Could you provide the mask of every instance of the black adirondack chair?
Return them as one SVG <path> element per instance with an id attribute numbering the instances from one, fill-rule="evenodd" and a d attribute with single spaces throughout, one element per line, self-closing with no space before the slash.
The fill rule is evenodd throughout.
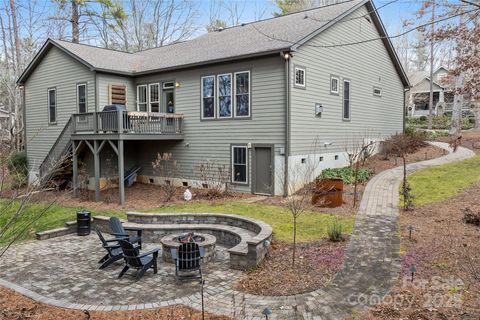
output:
<path id="1" fill-rule="evenodd" d="M 106 240 L 103 235 L 97 228 L 96 232 L 99 238 L 102 243 L 103 248 L 107 251 L 107 253 L 103 258 L 98 261 L 98 263 L 102 263 L 102 264 L 99 269 L 103 269 L 107 267 L 116 261 L 122 259 L 123 257 L 123 253 L 118 242 L 118 238 Z"/>
<path id="2" fill-rule="evenodd" d="M 111 217 L 109 221 L 109 225 L 112 232 L 110 233 L 113 235 L 118 239 L 126 240 L 131 243 L 133 244 L 138 243 L 139 248 L 141 249 L 142 247 L 142 240 L 141 240 L 143 229 L 139 228 L 130 227 L 124 228 L 122 224 L 118 218 L 116 217 Z M 134 231 L 136 232 L 136 236 L 132 236 L 126 231 Z"/>
<path id="3" fill-rule="evenodd" d="M 136 280 L 139 280 L 145 273 L 148 269 L 153 268 L 154 270 L 154 274 L 157 274 L 157 261 L 159 249 L 158 248 L 144 253 L 140 253 L 139 248 L 135 246 L 129 242 L 125 240 L 119 240 L 119 243 L 122 250 L 125 262 L 125 266 L 119 274 L 118 278 L 120 278 L 131 268 L 138 270 L 136 276 Z"/>
<path id="4" fill-rule="evenodd" d="M 185 280 L 198 279 L 202 282 L 202 272 L 201 268 L 202 260 L 204 256 L 204 247 L 199 247 L 197 243 L 193 242 L 188 242 L 180 245 L 178 249 L 174 248 L 171 249 L 171 255 L 175 262 L 175 272 L 176 282 L 179 282 L 181 280 Z"/>

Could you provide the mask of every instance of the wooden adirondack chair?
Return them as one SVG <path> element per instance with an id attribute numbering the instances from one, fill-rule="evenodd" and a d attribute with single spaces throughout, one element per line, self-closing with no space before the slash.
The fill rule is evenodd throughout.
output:
<path id="1" fill-rule="evenodd" d="M 140 254 L 139 248 L 135 246 L 129 242 L 125 240 L 119 240 L 119 243 L 122 250 L 125 262 L 125 266 L 122 270 L 118 277 L 120 278 L 131 268 L 138 270 L 136 276 L 136 280 L 139 280 L 145 273 L 148 269 L 153 268 L 154 270 L 154 274 L 157 274 L 157 263 L 158 253 L 160 249 L 158 248 L 145 253 Z"/>
<path id="2" fill-rule="evenodd" d="M 130 227 L 124 228 L 122 224 L 118 218 L 116 217 L 111 217 L 109 221 L 109 225 L 112 232 L 110 233 L 113 235 L 118 239 L 126 240 L 131 243 L 133 244 L 138 243 L 139 248 L 141 249 L 142 247 L 142 238 L 141 240 L 143 229 L 139 228 Z M 134 231 L 136 232 L 136 236 L 132 236 L 126 231 Z"/>
<path id="3" fill-rule="evenodd" d="M 175 272 L 176 282 L 179 282 L 181 280 L 198 279 L 202 282 L 202 276 L 201 263 L 204 256 L 204 247 L 199 247 L 197 243 L 193 242 L 188 242 L 180 245 L 178 249 L 174 248 L 171 249 L 171 255 L 175 262 Z M 198 271 L 198 274 L 195 273 Z"/>
<path id="4" fill-rule="evenodd" d="M 123 257 L 123 253 L 118 242 L 118 238 L 106 240 L 101 232 L 97 229 L 96 228 L 96 232 L 99 238 L 102 243 L 103 248 L 107 251 L 107 253 L 103 258 L 98 261 L 98 263 L 102 263 L 102 264 L 99 268 L 99 269 L 103 269 L 107 267 L 116 261 L 122 259 Z"/>

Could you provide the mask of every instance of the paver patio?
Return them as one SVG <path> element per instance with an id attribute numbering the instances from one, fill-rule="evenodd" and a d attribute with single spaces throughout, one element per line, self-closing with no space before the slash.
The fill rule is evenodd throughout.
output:
<path id="1" fill-rule="evenodd" d="M 389 292 L 397 278 L 400 269 L 399 250 L 401 245 L 398 230 L 398 190 L 402 176 L 402 167 L 385 171 L 375 176 L 367 185 L 347 251 L 344 268 L 327 287 L 309 293 L 282 297 L 268 297 L 245 294 L 232 289 L 232 285 L 242 276 L 242 272 L 231 270 L 224 261 L 227 257 L 224 249 L 219 248 L 219 260 L 205 269 L 205 306 L 207 311 L 231 316 L 237 319 L 263 319 L 261 312 L 267 306 L 273 311 L 272 319 L 340 319 L 349 314 L 356 308 L 362 308 L 376 303 Z M 149 271 L 143 279 L 136 283 L 129 277 L 116 279 L 120 267 L 112 267 L 98 271 L 96 262 L 103 254 L 98 240 L 94 235 L 82 238 L 71 235 L 39 242 L 31 242 L 12 247 L 2 264 L 0 271 L 0 285 L 10 288 L 38 301 L 62 307 L 93 310 L 144 309 L 180 303 L 200 309 L 200 287 L 198 283 L 175 285 L 173 265 L 161 263 L 158 276 Z M 407 165 L 409 172 L 436 165 L 462 160 L 475 155 L 470 149 L 461 148 L 456 152 L 439 158 Z M 446 143 L 433 143 L 438 146 L 451 151 Z"/>

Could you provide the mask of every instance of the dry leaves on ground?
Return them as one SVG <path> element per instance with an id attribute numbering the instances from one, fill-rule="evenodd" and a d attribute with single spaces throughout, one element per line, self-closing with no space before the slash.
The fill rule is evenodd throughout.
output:
<path id="1" fill-rule="evenodd" d="M 202 319 L 201 312 L 192 309 L 185 306 L 178 305 L 157 309 L 138 311 L 92 312 L 86 313 L 80 310 L 75 310 L 63 309 L 42 304 L 34 301 L 6 288 L 0 287 L 0 319 L 9 320 L 24 320 L 28 319 L 43 320 L 125 320 L 170 320 L 174 319 L 183 320 L 198 320 Z M 210 320 L 227 320 L 231 318 L 223 316 L 216 316 L 206 312 L 205 319 Z"/>
<path id="2" fill-rule="evenodd" d="M 292 268 L 292 255 L 293 245 L 280 242 L 273 242 L 268 254 L 264 261 L 257 269 L 252 271 L 236 285 L 236 288 L 242 291 L 255 294 L 273 296 L 279 296 L 290 295 L 312 291 L 322 287 L 329 283 L 341 268 L 343 263 L 347 241 L 335 243 L 326 240 L 322 241 L 297 244 L 297 248 L 295 266 Z"/>

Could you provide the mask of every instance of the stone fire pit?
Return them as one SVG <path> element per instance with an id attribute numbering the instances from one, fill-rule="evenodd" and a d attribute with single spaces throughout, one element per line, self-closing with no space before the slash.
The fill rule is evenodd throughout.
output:
<path id="1" fill-rule="evenodd" d="M 181 241 L 189 241 L 185 238 L 188 233 L 181 233 L 177 234 L 172 234 L 165 236 L 161 239 L 162 247 L 162 257 L 164 261 L 170 263 L 174 263 L 171 254 L 171 249 L 174 248 L 178 249 L 183 242 Z M 200 233 L 193 233 L 193 241 L 199 245 L 199 247 L 203 247 L 205 251 L 205 255 L 203 259 L 203 264 L 214 260 L 215 256 L 216 237 L 212 235 L 208 234 Z"/>

